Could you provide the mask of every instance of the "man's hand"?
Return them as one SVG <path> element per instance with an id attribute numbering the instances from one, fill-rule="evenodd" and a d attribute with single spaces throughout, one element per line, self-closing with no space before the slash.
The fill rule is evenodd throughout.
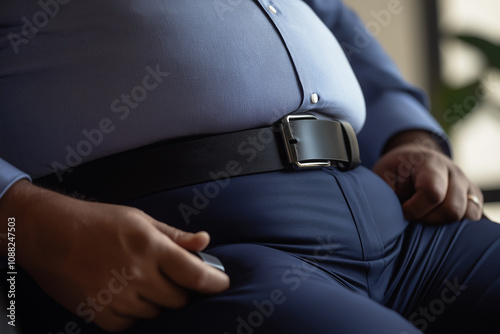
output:
<path id="1" fill-rule="evenodd" d="M 18 249 L 20 263 L 49 295 L 72 312 L 110 331 L 124 330 L 134 324 L 138 319 L 156 317 L 163 307 L 176 309 L 187 305 L 189 290 L 207 294 L 217 293 L 228 288 L 230 280 L 226 274 L 205 264 L 188 251 L 201 251 L 209 244 L 209 235 L 204 232 L 194 234 L 181 231 L 158 221 L 139 210 L 130 207 L 89 202 L 75 199 L 33 186 L 28 181 L 20 181 L 7 193 L 10 197 L 2 200 L 0 213 L 22 206 L 24 213 L 17 212 L 18 227 L 24 223 L 22 233 L 18 232 L 18 239 L 23 239 L 24 249 Z"/>
<path id="2" fill-rule="evenodd" d="M 439 151 L 426 132 L 415 131 L 402 136 L 392 142 L 386 152 L 373 167 L 373 171 L 392 187 L 401 201 L 404 215 L 407 220 L 438 224 L 458 221 L 465 218 L 476 220 L 481 219 L 483 198 L 482 194 L 478 186 L 471 182 L 451 159 Z M 479 200 L 479 204 L 469 199 L 468 195 L 476 196 Z"/>

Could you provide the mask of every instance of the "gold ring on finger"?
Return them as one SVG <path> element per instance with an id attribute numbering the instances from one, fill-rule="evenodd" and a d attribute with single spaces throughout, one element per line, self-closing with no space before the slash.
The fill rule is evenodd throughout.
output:
<path id="1" fill-rule="evenodd" d="M 480 200 L 477 196 L 472 194 L 468 194 L 467 197 L 467 199 L 471 201 L 477 205 L 481 208 L 482 206 L 482 204 Z"/>

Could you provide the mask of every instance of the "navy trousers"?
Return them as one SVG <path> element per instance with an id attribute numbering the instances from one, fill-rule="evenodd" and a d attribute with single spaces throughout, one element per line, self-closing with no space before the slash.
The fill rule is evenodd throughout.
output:
<path id="1" fill-rule="evenodd" d="M 207 252 L 217 256 L 223 263 L 231 279 L 231 289 L 213 296 L 193 295 L 191 304 L 180 310 L 167 310 L 157 319 L 142 321 L 126 333 L 208 333 L 229 334 L 272 333 L 406 334 L 421 333 L 500 333 L 500 310 L 497 305 L 500 300 L 500 225 L 485 219 L 478 222 L 463 221 L 445 225 L 428 225 L 405 222 L 397 197 L 385 183 L 366 168 L 360 167 L 352 171 L 341 172 L 333 168 L 295 172 L 274 172 L 214 181 L 145 197 L 125 204 L 138 207 L 159 220 L 187 231 L 206 230 L 212 235 L 212 243 Z M 56 305 L 27 283 L 26 290 L 35 293 L 43 308 L 34 309 L 40 322 L 53 333 L 63 332 L 67 322 L 75 322 L 82 333 L 102 333 L 96 326 L 84 322 Z"/>

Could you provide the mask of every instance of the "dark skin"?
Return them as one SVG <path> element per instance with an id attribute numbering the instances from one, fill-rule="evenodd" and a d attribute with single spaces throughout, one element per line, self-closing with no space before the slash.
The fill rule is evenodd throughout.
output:
<path id="1" fill-rule="evenodd" d="M 140 319 L 157 317 L 162 308 L 180 308 L 187 304 L 189 290 L 210 294 L 221 292 L 229 287 L 229 276 L 205 264 L 188 251 L 201 251 L 209 244 L 209 235 L 204 232 L 193 234 L 176 229 L 156 220 L 139 210 L 130 207 L 88 202 L 68 197 L 33 185 L 25 179 L 14 184 L 0 200 L 0 221 L 7 222 L 9 217 L 16 217 L 16 239 L 24 242 L 17 245 L 17 261 L 49 295 L 72 312 L 76 312 L 77 305 L 107 287 L 112 277 L 112 270 L 121 271 L 124 267 L 127 274 L 134 277 L 123 291 L 115 295 L 112 301 L 100 312 L 96 312 L 95 324 L 109 331 L 121 331 L 131 326 Z M 467 218 L 474 220 L 481 218 L 482 207 L 467 199 L 467 194 L 474 194 L 482 201 L 482 193 L 439 148 L 430 134 L 424 131 L 407 131 L 394 136 L 386 145 L 385 152 L 372 170 L 389 183 L 401 200 L 404 214 L 408 220 L 434 224 L 451 222 Z M 7 256 L 6 242 L 1 242 L 0 255 Z M 402 161 L 408 161 L 411 168 L 401 168 Z"/>
<path id="2" fill-rule="evenodd" d="M 17 243 L 16 256 L 17 261 L 49 295 L 73 313 L 77 313 L 77 306 L 89 298 L 95 298 L 100 290 L 109 288 L 109 284 L 113 282 L 115 289 L 120 287 L 113 278 L 113 270 L 120 273 L 124 270 L 127 276 L 133 277 L 122 291 L 114 295 L 112 301 L 102 311 L 96 312 L 94 322 L 104 329 L 114 332 L 123 330 L 133 325 L 138 319 L 157 317 L 163 308 L 180 308 L 187 304 L 189 290 L 207 294 L 221 292 L 229 287 L 229 277 L 222 272 L 207 265 L 188 251 L 202 251 L 209 244 L 209 235 L 203 231 L 195 234 L 184 232 L 157 221 L 143 212 L 131 207 L 89 202 L 68 197 L 33 185 L 24 179 L 11 187 L 0 202 L 0 220 L 7 222 L 7 217 L 16 217 L 16 240 L 23 241 Z M 7 254 L 5 239 L 0 245 L 2 256 Z"/>
<path id="3" fill-rule="evenodd" d="M 414 130 L 401 133 L 389 140 L 385 148 L 385 152 L 375 165 L 372 170 L 388 183 L 400 198 L 405 218 L 410 221 L 418 221 L 431 224 L 440 224 L 454 222 L 464 219 L 479 220 L 482 215 L 483 196 L 478 186 L 472 182 L 450 158 L 443 153 L 431 134 L 425 131 Z M 466 198 L 469 194 L 475 196 L 479 199 L 480 205 Z"/>

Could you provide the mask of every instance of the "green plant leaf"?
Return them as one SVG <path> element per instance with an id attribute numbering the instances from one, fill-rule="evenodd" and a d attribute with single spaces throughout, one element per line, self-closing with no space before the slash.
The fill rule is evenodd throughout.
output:
<path id="1" fill-rule="evenodd" d="M 433 113 L 445 131 L 449 133 L 450 130 L 456 123 L 464 118 L 472 112 L 479 104 L 481 102 L 477 95 L 478 92 L 481 86 L 481 82 L 477 80 L 463 87 L 454 87 L 450 86 L 445 83 L 442 83 L 433 109 Z"/>
<path id="2" fill-rule="evenodd" d="M 457 38 L 462 41 L 478 49 L 483 53 L 491 67 L 495 67 L 500 69 L 500 45 L 497 45 L 485 39 L 476 36 L 470 35 L 462 34 L 457 36 Z"/>

